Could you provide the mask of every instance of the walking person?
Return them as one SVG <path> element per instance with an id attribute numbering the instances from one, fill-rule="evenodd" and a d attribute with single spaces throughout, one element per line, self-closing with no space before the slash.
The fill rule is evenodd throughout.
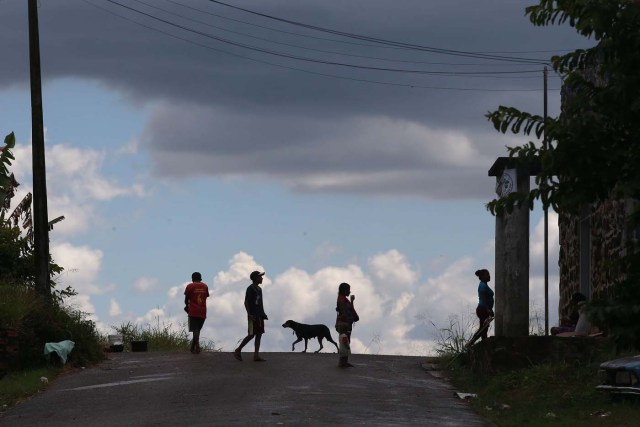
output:
<path id="1" fill-rule="evenodd" d="M 241 351 L 244 346 L 255 337 L 255 343 L 253 361 L 260 362 L 266 361 L 259 354 L 262 334 L 265 332 L 264 321 L 269 319 L 265 313 L 263 305 L 262 289 L 260 285 L 263 281 L 264 272 L 254 271 L 250 275 L 252 284 L 248 286 L 246 290 L 244 304 L 248 318 L 248 333 L 234 352 L 234 356 L 237 360 L 242 361 Z"/>
<path id="2" fill-rule="evenodd" d="M 480 280 L 478 287 L 478 294 L 479 302 L 476 309 L 476 313 L 479 319 L 479 328 L 482 329 L 486 320 L 490 317 L 494 317 L 493 306 L 494 308 L 494 291 L 487 285 L 490 280 L 490 274 L 488 270 L 484 269 L 480 269 L 475 272 L 475 274 Z M 480 336 L 481 340 L 487 339 L 488 328 L 482 332 Z"/>
<path id="3" fill-rule="evenodd" d="M 190 348 L 191 353 L 199 354 L 201 350 L 199 341 L 200 333 L 206 318 L 207 307 L 206 306 L 206 300 L 209 296 L 208 286 L 202 282 L 202 276 L 198 271 L 192 274 L 192 283 L 187 285 L 184 292 L 185 298 L 185 310 L 188 315 L 188 324 L 189 332 L 193 332 L 193 337 Z"/>
<path id="4" fill-rule="evenodd" d="M 339 335 L 339 368 L 355 367 L 347 361 L 351 354 L 350 345 L 350 340 L 353 323 L 359 320 L 359 316 L 355 310 L 354 305 L 355 295 L 352 295 L 348 298 L 351 292 L 349 283 L 342 283 L 339 285 L 336 309 L 337 313 L 335 328 Z"/>

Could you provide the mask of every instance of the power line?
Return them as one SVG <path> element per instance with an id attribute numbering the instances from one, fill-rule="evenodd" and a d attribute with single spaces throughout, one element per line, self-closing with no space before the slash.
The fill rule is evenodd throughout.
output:
<path id="1" fill-rule="evenodd" d="M 118 2 L 114 0 L 105 0 L 105 1 L 150 18 L 180 29 L 227 44 L 258 52 L 290 59 L 327 65 L 331 65 L 366 70 L 436 76 L 442 76 L 489 77 L 494 78 L 498 75 L 530 74 L 539 72 L 539 70 L 497 71 L 433 71 L 369 66 L 345 63 L 334 61 L 310 58 L 253 46 L 216 36 L 181 25 L 155 16 Z"/>
<path id="2" fill-rule="evenodd" d="M 141 23 L 86 0 L 81 0 L 84 2 L 103 11 L 145 28 L 188 43 L 210 50 L 220 53 L 254 62 L 272 66 L 283 69 L 300 72 L 312 75 L 371 84 L 386 86 L 433 90 L 456 91 L 495 92 L 539 92 L 541 89 L 501 89 L 479 88 L 469 88 L 434 86 L 430 86 L 417 84 L 390 82 L 352 77 L 319 72 L 280 64 L 253 58 L 231 52 L 196 42 L 192 40 L 178 36 L 154 27 Z M 558 91 L 561 89 L 549 89 L 553 91 Z"/>
<path id="3" fill-rule="evenodd" d="M 499 61 L 518 62 L 543 65 L 548 65 L 549 62 L 534 58 L 509 57 L 490 54 L 482 54 L 475 52 L 445 49 L 395 41 L 340 31 L 299 22 L 278 17 L 235 6 L 216 0 L 208 0 L 210 2 L 251 14 L 273 20 L 322 32 L 338 35 L 349 38 L 368 41 L 386 45 L 403 47 L 417 50 L 443 54 L 448 55 L 488 59 Z"/>
<path id="4" fill-rule="evenodd" d="M 268 39 L 210 24 L 208 22 L 196 19 L 156 6 L 141 0 L 133 0 L 153 9 L 159 10 L 168 14 L 179 17 L 186 20 L 200 24 L 226 32 L 270 43 L 312 51 L 317 52 L 344 56 L 357 58 L 377 60 L 379 61 L 403 63 L 418 64 L 460 66 L 494 66 L 497 64 L 477 63 L 452 63 L 442 62 L 420 61 L 415 61 L 368 56 L 313 48 L 290 43 L 280 42 Z M 529 64 L 516 63 L 518 64 L 502 64 L 505 65 L 518 66 L 531 65 Z M 171 3 L 180 5 L 182 4 L 169 0 L 165 0 Z M 195 9 L 184 5 L 182 5 L 191 9 Z"/>
<path id="5" fill-rule="evenodd" d="M 387 46 L 376 44 L 359 43 L 346 40 L 339 40 L 331 38 L 321 37 L 289 31 L 279 29 L 233 18 L 197 8 L 172 0 L 164 0 L 167 2 L 194 11 L 221 19 L 226 20 L 275 32 L 306 38 L 331 42 L 334 43 L 376 48 L 398 50 L 412 50 L 407 48 L 401 47 Z M 513 53 L 517 54 L 528 53 L 542 53 L 569 52 L 575 49 L 556 49 L 554 50 L 513 51 L 488 51 L 474 52 L 481 54 L 494 54 Z M 459 63 L 425 62 L 423 63 L 449 65 L 491 65 L 485 64 L 471 63 L 473 64 Z M 518 65 L 522 66 L 528 64 L 503 64 L 506 65 Z"/>

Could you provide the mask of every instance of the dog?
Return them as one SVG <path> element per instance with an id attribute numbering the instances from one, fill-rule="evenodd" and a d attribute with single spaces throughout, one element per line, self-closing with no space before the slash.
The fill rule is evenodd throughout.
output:
<path id="1" fill-rule="evenodd" d="M 338 351 L 338 344 L 332 339 L 329 328 L 326 326 L 321 324 L 311 325 L 299 323 L 292 320 L 288 320 L 281 326 L 284 328 L 291 328 L 298 339 L 292 343 L 292 350 L 293 352 L 296 344 L 304 339 L 305 345 L 303 352 L 307 351 L 308 340 L 312 338 L 317 338 L 319 343 L 320 347 L 315 353 L 320 352 L 323 348 L 323 338 L 334 344 Z"/>

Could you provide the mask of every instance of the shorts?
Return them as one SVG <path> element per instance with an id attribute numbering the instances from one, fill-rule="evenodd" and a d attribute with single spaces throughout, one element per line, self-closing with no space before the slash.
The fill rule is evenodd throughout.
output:
<path id="1" fill-rule="evenodd" d="M 264 326 L 264 319 L 260 318 L 253 320 L 250 317 L 248 320 L 248 335 L 252 336 L 253 335 L 259 335 L 264 334 L 265 331 Z"/>
<path id="2" fill-rule="evenodd" d="M 205 318 L 195 317 L 189 316 L 188 319 L 188 330 L 189 332 L 200 331 L 202 328 L 205 321 Z"/>
<path id="3" fill-rule="evenodd" d="M 352 330 L 352 324 L 347 322 L 340 321 L 336 321 L 335 328 L 338 333 L 339 334 L 348 333 L 350 334 Z"/>

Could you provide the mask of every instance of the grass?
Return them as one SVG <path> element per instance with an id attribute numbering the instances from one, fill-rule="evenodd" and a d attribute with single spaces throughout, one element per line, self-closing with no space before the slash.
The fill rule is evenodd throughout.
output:
<path id="1" fill-rule="evenodd" d="M 640 425 L 640 396 L 617 397 L 596 391 L 595 387 L 600 383 L 599 366 L 602 362 L 625 356 L 612 354 L 610 349 L 596 352 L 588 362 L 559 362 L 535 365 L 522 369 L 489 374 L 475 371 L 468 365 L 461 364 L 465 358 L 455 358 L 463 352 L 466 344 L 476 326 L 473 314 L 450 316 L 448 327 L 436 328 L 436 351 L 441 366 L 446 367 L 443 373 L 458 391 L 478 395 L 468 402 L 477 413 L 494 425 L 502 427 L 536 427 L 541 426 L 576 427 L 609 426 L 622 427 Z M 539 310 L 533 309 L 534 315 L 530 320 L 530 333 L 543 335 Z"/>
<path id="2" fill-rule="evenodd" d="M 51 367 L 45 367 L 36 369 L 24 371 L 11 372 L 0 379 L 0 414 L 15 405 L 37 393 L 46 389 L 47 383 L 43 382 L 40 378 L 45 377 L 50 381 L 54 378 L 61 372 L 61 368 Z"/>
<path id="3" fill-rule="evenodd" d="M 130 322 L 124 323 L 119 326 L 111 326 L 117 335 L 122 335 L 127 350 L 131 350 L 130 345 L 131 341 L 147 341 L 147 346 L 149 351 L 183 351 L 189 349 L 191 341 L 191 335 L 187 330 L 186 324 L 182 324 L 177 327 L 170 323 L 160 323 L 158 318 L 156 325 L 150 325 L 140 326 Z M 200 341 L 201 351 L 221 351 L 215 347 L 215 341 L 206 339 L 201 336 Z"/>
<path id="4" fill-rule="evenodd" d="M 497 426 L 553 426 L 572 427 L 609 426 L 636 426 L 640 417 L 640 398 L 632 396 L 624 398 L 618 398 L 596 391 L 595 386 L 599 383 L 598 368 L 600 363 L 613 357 L 609 356 L 582 366 L 571 365 L 563 362 L 535 366 L 525 369 L 489 375 L 481 375 L 464 366 L 453 366 L 446 374 L 458 391 L 476 393 L 478 397 L 469 402 L 479 414 Z"/>

